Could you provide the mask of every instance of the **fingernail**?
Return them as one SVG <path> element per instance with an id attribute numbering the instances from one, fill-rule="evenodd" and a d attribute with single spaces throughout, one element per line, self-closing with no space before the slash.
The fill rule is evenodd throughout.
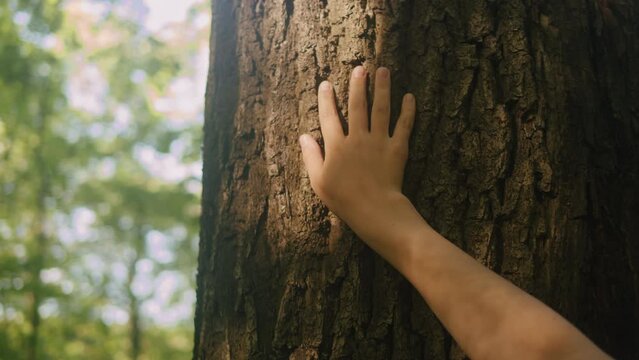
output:
<path id="1" fill-rule="evenodd" d="M 306 134 L 302 134 L 298 139 L 301 146 L 304 146 L 308 144 L 308 140 L 307 136 L 304 135 Z"/>
<path id="2" fill-rule="evenodd" d="M 356 77 L 363 77 L 365 72 L 365 70 L 363 66 L 360 65 L 354 68 L 353 75 Z"/>
<path id="3" fill-rule="evenodd" d="M 330 82 L 325 80 L 320 85 L 320 90 L 325 91 L 331 90 L 330 89 L 331 87 Z"/>
<path id="4" fill-rule="evenodd" d="M 382 78 L 388 78 L 389 76 L 389 72 L 388 68 L 384 67 L 379 67 L 377 71 L 379 76 Z"/>

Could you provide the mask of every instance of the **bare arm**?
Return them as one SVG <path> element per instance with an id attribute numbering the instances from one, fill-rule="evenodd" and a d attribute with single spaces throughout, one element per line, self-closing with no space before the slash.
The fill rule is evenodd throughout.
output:
<path id="1" fill-rule="evenodd" d="M 443 324 L 466 353 L 473 359 L 608 359 L 610 358 L 572 325 L 549 307 L 482 265 L 432 229 L 401 192 L 405 164 L 408 157 L 408 141 L 415 115 L 415 100 L 411 94 L 404 95 L 401 113 L 392 137 L 388 135 L 390 115 L 390 75 L 387 69 L 380 67 L 376 73 L 374 99 L 369 132 L 365 85 L 366 71 L 360 66 L 355 68 L 351 77 L 349 91 L 349 135 L 345 135 L 340 124 L 330 83 L 323 81 L 318 92 L 320 125 L 325 144 L 325 157 L 316 141 L 308 133 L 300 137 L 304 160 L 313 189 L 327 206 L 344 221 L 372 248 L 399 270 L 417 289 Z"/>

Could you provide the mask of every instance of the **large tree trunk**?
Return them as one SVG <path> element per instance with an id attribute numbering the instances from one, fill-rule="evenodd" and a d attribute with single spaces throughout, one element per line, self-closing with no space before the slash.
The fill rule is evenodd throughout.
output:
<path id="1" fill-rule="evenodd" d="M 382 64 L 392 69 L 394 118 L 404 92 L 416 93 L 418 110 L 404 190 L 430 224 L 474 257 L 557 310 L 612 355 L 622 359 L 639 358 L 639 164 L 639 21 L 639 0 L 429 0 L 278 0 L 270 1 L 214 0 L 210 74 L 206 101 L 203 193 L 194 357 L 198 359 L 459 359 L 465 357 L 410 284 L 374 253 L 324 207 L 310 189 L 296 139 L 301 132 L 319 133 L 316 88 L 324 78 L 334 82 L 340 108 L 345 109 L 349 74 L 355 64 L 364 63 L 371 73 Z"/>

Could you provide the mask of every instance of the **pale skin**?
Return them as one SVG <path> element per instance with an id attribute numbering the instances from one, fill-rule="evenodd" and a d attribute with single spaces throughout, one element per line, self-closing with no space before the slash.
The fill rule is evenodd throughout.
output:
<path id="1" fill-rule="evenodd" d="M 345 135 L 338 116 L 332 85 L 325 80 L 318 89 L 319 119 L 325 146 L 324 156 L 316 140 L 308 133 L 299 137 L 304 163 L 308 172 L 312 188 L 326 206 L 347 224 L 358 236 L 406 277 L 417 290 L 464 351 L 473 359 L 611 359 L 576 328 L 552 309 L 475 260 L 434 230 L 420 215 L 402 191 L 404 169 L 408 156 L 408 143 L 415 117 L 415 97 L 411 94 L 404 95 L 398 121 L 391 138 L 389 134 L 390 114 L 390 71 L 382 66 L 375 73 L 375 84 L 373 104 L 370 117 L 367 110 L 366 87 L 367 73 L 363 66 L 357 66 L 352 72 L 349 84 L 348 113 L 348 135 Z"/>

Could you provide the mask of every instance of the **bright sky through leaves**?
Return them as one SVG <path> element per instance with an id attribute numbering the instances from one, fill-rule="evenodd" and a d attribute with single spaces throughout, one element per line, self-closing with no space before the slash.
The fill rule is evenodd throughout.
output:
<path id="1" fill-rule="evenodd" d="M 65 12 L 87 19 L 87 26 L 105 16 L 107 11 L 112 10 L 119 14 L 125 14 L 143 23 L 148 31 L 167 41 L 178 41 L 189 11 L 193 5 L 200 4 L 202 0 L 171 1 L 161 0 L 145 0 L 143 4 L 135 1 L 124 1 L 110 9 L 103 3 L 80 0 L 72 0 L 67 3 Z M 206 75 L 208 63 L 208 43 L 201 41 L 199 54 L 189 65 L 195 70 L 188 76 L 182 76 L 172 80 L 165 94 L 149 94 L 155 110 L 165 118 L 171 128 L 180 129 L 201 123 Z M 147 271 L 139 271 L 132 290 L 148 296 L 152 287 L 154 295 L 143 305 L 143 311 L 157 323 L 169 325 L 193 316 L 192 308 L 195 300 L 193 291 L 189 291 L 177 305 L 169 306 L 170 294 L 176 290 L 176 283 L 183 281 L 179 274 L 167 272 L 155 281 Z M 104 74 L 80 52 L 70 60 L 75 70 L 68 82 L 67 95 L 72 107 L 95 116 L 104 115 L 107 105 L 104 100 L 108 93 L 108 84 Z M 151 146 L 141 144 L 136 146 L 133 154 L 139 162 L 152 176 L 168 182 L 176 182 L 191 177 L 201 178 L 201 162 L 183 163 L 181 159 L 185 144 L 178 138 L 167 153 L 158 152 Z M 121 104 L 116 110 L 112 128 L 108 129 L 99 124 L 94 124 L 90 135 L 94 137 L 115 137 L 125 132 L 132 121 L 130 110 Z M 161 234 L 152 231 L 147 237 L 149 253 L 159 261 L 168 261 L 171 252 L 166 241 L 160 240 Z M 74 212 L 72 231 L 75 239 L 86 238 L 93 214 L 86 210 Z M 104 310 L 105 320 L 110 323 L 129 321 L 126 315 L 110 306 Z M 209 27 L 210 14 L 198 14 L 191 26 L 199 30 Z M 98 34 L 99 45 L 117 41 L 117 34 L 109 35 L 108 28 Z M 144 70 L 137 70 L 129 75 L 133 82 L 143 81 L 145 76 Z M 192 182 L 189 191 L 199 194 L 201 187 L 197 182 Z M 107 175 L 111 173 L 108 162 L 101 167 L 101 173 Z M 126 274 L 120 274 L 119 278 L 124 278 Z M 84 39 L 86 45 L 90 39 Z"/>
<path id="2" fill-rule="evenodd" d="M 50 0 L 9 0 L 0 3 L 0 94 L 0 215 L 0 357 L 22 358 L 129 358 L 136 332 L 141 340 L 142 358 L 165 359 L 182 358 L 191 352 L 199 201 L 201 190 L 201 134 L 208 55 L 210 16 L 207 0 Z M 32 314 L 39 314 L 41 321 L 34 321 Z"/>

